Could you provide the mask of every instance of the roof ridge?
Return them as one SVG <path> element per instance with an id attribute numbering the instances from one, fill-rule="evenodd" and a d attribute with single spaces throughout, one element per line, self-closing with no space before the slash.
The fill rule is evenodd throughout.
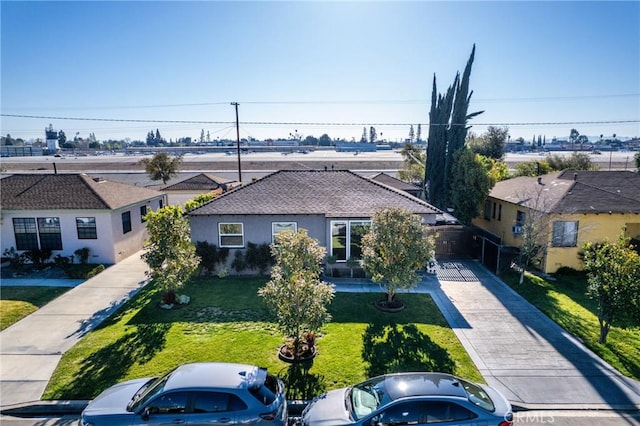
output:
<path id="1" fill-rule="evenodd" d="M 96 191 L 92 183 L 99 183 L 88 175 L 84 173 L 81 174 L 76 174 L 76 176 L 81 178 L 81 179 L 85 185 L 106 207 L 111 209 L 112 207 L 104 198 L 101 194 Z M 111 182 L 107 180 L 104 180 L 104 182 Z"/>

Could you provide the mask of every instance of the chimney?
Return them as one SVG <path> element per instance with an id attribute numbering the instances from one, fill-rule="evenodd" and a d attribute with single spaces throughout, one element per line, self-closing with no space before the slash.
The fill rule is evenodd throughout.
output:
<path id="1" fill-rule="evenodd" d="M 577 181 L 578 175 L 577 173 L 574 173 L 573 178 L 574 181 Z"/>

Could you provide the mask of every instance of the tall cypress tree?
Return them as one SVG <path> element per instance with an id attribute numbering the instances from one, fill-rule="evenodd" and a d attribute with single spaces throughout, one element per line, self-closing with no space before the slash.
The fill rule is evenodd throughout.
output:
<path id="1" fill-rule="evenodd" d="M 448 208 L 449 200 L 449 184 L 452 180 L 452 172 L 453 154 L 464 146 L 467 132 L 469 128 L 467 124 L 470 119 L 482 113 L 483 111 L 468 114 L 468 107 L 473 91 L 469 92 L 469 81 L 471 70 L 475 55 L 475 43 L 462 76 L 458 72 L 453 83 L 448 89 L 445 96 L 437 95 L 436 79 L 434 74 L 430 120 L 425 173 L 425 181 L 428 188 L 428 201 L 442 209 Z"/>

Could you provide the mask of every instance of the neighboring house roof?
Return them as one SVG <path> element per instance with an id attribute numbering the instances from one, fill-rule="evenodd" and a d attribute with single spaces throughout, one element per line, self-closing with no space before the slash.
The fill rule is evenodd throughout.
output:
<path id="1" fill-rule="evenodd" d="M 85 174 L 34 174 L 22 175 L 18 174 L 6 177 L 0 180 L 1 190 L 1 205 L 3 210 L 70 210 L 93 209 L 115 209 L 163 195 L 162 193 L 149 189 L 98 179 L 92 178 Z"/>
<path id="2" fill-rule="evenodd" d="M 416 191 L 420 191 L 420 187 L 411 183 L 406 182 L 389 175 L 385 173 L 381 172 L 371 177 L 370 179 L 405 192 L 415 193 Z"/>
<path id="3" fill-rule="evenodd" d="M 564 171 L 536 177 L 520 177 L 503 181 L 497 183 L 488 196 L 532 208 L 540 209 L 550 213 L 640 213 L 640 174 L 628 171 Z M 544 203 L 537 202 L 533 196 L 540 189 L 544 194 Z"/>
<path id="4" fill-rule="evenodd" d="M 330 217 L 372 217 L 375 212 L 384 207 L 395 207 L 402 208 L 417 214 L 438 214 L 439 210 L 427 203 L 406 193 L 363 177 L 349 171 L 324 171 L 314 170 L 292 171 L 283 170 L 273 173 L 239 188 L 232 190 L 189 212 L 192 216 L 217 214 L 241 215 L 254 214 L 320 214 Z"/>
<path id="5" fill-rule="evenodd" d="M 234 181 L 218 176 L 206 173 L 202 173 L 173 184 L 168 185 L 163 188 L 164 191 L 195 191 L 202 190 L 206 191 L 222 187 L 223 189 L 228 188 L 233 185 Z"/>

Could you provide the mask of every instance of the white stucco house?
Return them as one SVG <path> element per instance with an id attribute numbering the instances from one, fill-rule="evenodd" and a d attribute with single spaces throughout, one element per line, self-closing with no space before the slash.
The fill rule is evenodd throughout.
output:
<path id="1" fill-rule="evenodd" d="M 19 252 L 36 249 L 51 250 L 52 255 L 71 256 L 78 248 L 90 248 L 90 263 L 114 264 L 142 249 L 147 233 L 143 217 L 147 212 L 161 208 L 166 204 L 166 195 L 158 191 L 92 177 L 85 174 L 17 174 L 0 179 L 1 203 L 1 252 L 13 247 Z"/>

